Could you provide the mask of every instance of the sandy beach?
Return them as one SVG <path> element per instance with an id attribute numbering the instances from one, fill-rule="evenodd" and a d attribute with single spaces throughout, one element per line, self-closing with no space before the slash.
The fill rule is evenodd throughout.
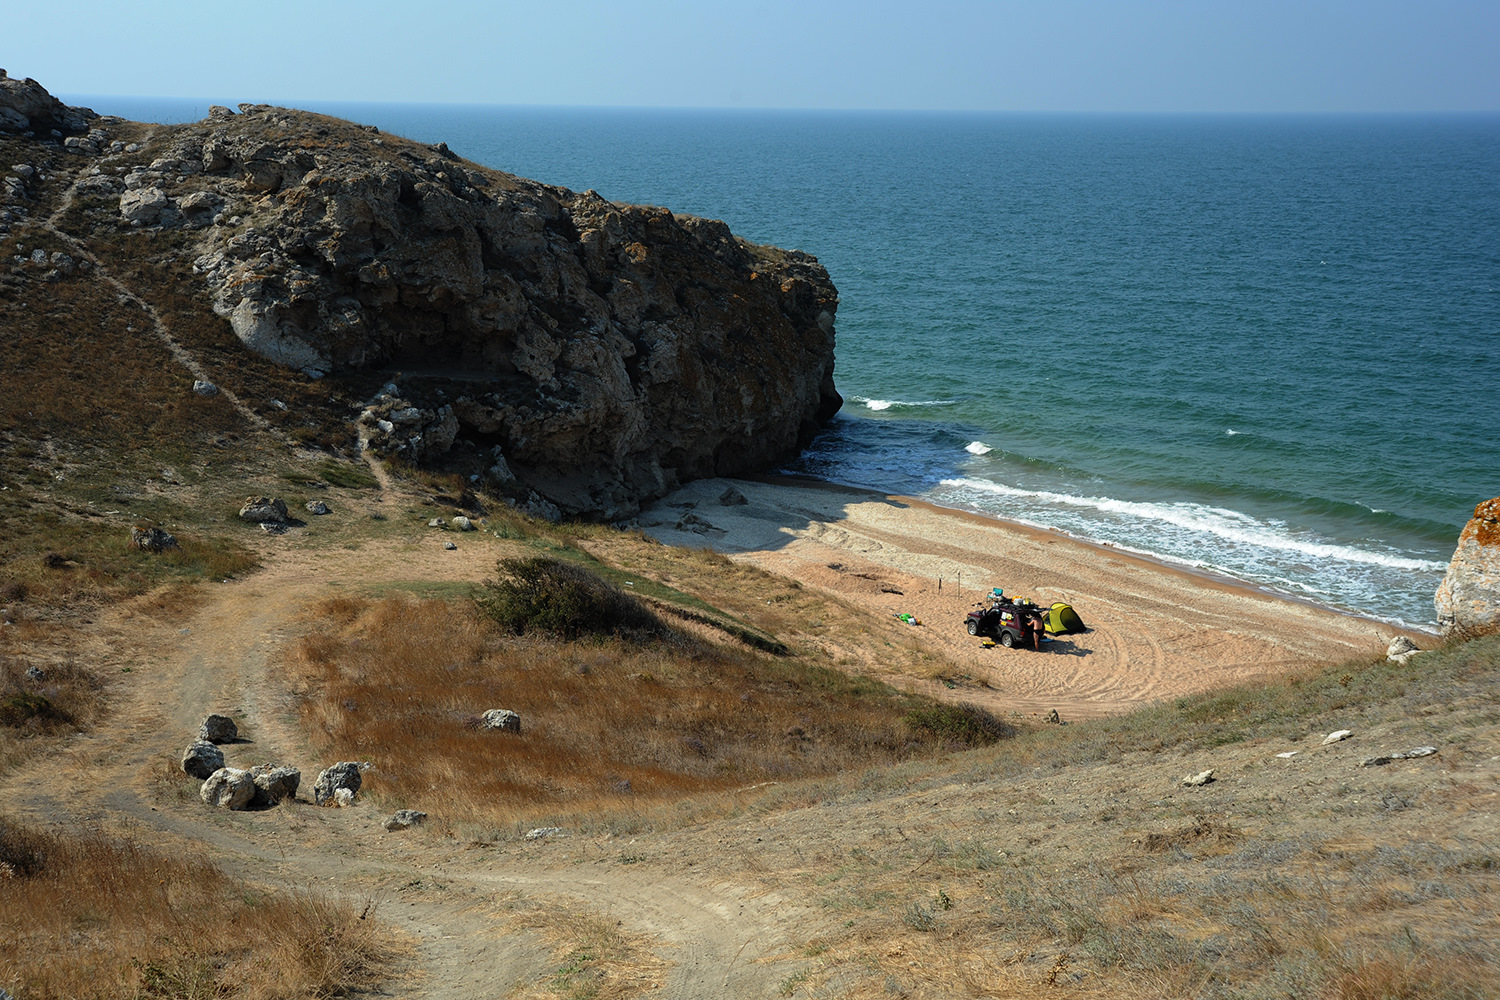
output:
<path id="1" fill-rule="evenodd" d="M 1177 567 L 1051 531 L 934 506 L 919 500 L 806 480 L 769 477 L 752 481 L 715 479 L 694 482 L 642 512 L 641 529 L 664 543 L 712 549 L 816 587 L 882 615 L 913 614 L 922 622 L 919 640 L 989 686 L 970 699 L 996 709 L 1027 714 L 1057 709 L 1066 720 L 1115 713 L 1146 703 L 1283 673 L 1297 666 L 1383 652 L 1397 627 L 1273 594 L 1234 581 Z M 993 586 L 1048 606 L 1057 600 L 1073 605 L 1089 629 L 1083 634 L 1060 636 L 1041 651 L 984 647 L 964 630 L 963 617 Z M 725 505 L 720 498 L 733 486 L 749 503 Z M 1433 644 L 1432 636 L 1408 632 L 1424 647 Z"/>

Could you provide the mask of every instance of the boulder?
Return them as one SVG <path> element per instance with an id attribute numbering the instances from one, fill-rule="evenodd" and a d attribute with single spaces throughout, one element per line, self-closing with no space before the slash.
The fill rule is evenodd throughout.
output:
<path id="1" fill-rule="evenodd" d="M 132 546 L 142 551 L 154 553 L 160 553 L 180 546 L 175 537 L 160 527 L 132 527 L 131 536 L 131 542 Z"/>
<path id="2" fill-rule="evenodd" d="M 192 390 L 195 394 L 206 397 L 212 397 L 219 395 L 219 389 L 215 384 L 210 381 L 204 380 L 194 380 Z"/>
<path id="3" fill-rule="evenodd" d="M 1181 782 L 1181 785 L 1191 787 L 1199 787 L 1205 785 L 1214 781 L 1214 770 L 1210 769 L 1202 772 L 1184 777 Z"/>
<path id="4" fill-rule="evenodd" d="M 285 799 L 294 799 L 300 783 L 300 771 L 295 768 L 263 764 L 249 769 L 255 789 L 251 805 L 259 807 L 274 805 Z"/>
<path id="5" fill-rule="evenodd" d="M 213 743 L 200 740 L 191 744 L 184 750 L 180 764 L 182 771 L 189 776 L 202 780 L 208 778 L 217 771 L 225 767 L 224 753 Z"/>
<path id="6" fill-rule="evenodd" d="M 720 495 L 718 503 L 725 506 L 745 505 L 749 502 L 745 495 L 734 486 L 730 486 Z"/>
<path id="7" fill-rule="evenodd" d="M 1500 631 L 1500 497 L 1477 504 L 1474 515 L 1461 532 L 1456 550 L 1445 575 L 1435 594 L 1435 603 L 1439 625 L 1446 635 L 1467 638 Z"/>
<path id="8" fill-rule="evenodd" d="M 385 829 L 389 831 L 404 829 L 423 823 L 428 816 L 425 812 L 407 809 L 402 809 L 393 814 L 385 823 Z"/>
<path id="9" fill-rule="evenodd" d="M 324 502 L 320 500 L 314 500 L 306 503 L 305 507 L 308 512 L 315 515 L 327 515 L 331 513 L 331 508 Z"/>
<path id="10" fill-rule="evenodd" d="M 460 515 L 452 518 L 451 524 L 454 529 L 462 532 L 475 531 L 476 527 L 468 517 Z"/>
<path id="11" fill-rule="evenodd" d="M 165 211 L 173 207 L 171 200 L 161 188 L 152 186 L 126 190 L 120 197 L 120 213 L 127 221 L 148 224 L 156 222 Z"/>
<path id="12" fill-rule="evenodd" d="M 518 734 L 521 733 L 521 718 L 519 714 L 511 710 L 497 709 L 490 709 L 481 714 L 480 725 L 481 730 L 496 730 Z"/>
<path id="13" fill-rule="evenodd" d="M 260 496 L 246 498 L 238 516 L 248 522 L 266 524 L 285 524 L 288 520 L 288 512 L 286 504 L 282 499 Z"/>
<path id="14" fill-rule="evenodd" d="M 1351 730 L 1344 729 L 1335 731 L 1329 734 L 1322 740 L 1320 745 L 1330 745 L 1350 738 L 1353 734 Z"/>
<path id="15" fill-rule="evenodd" d="M 209 714 L 200 727 L 199 740 L 214 744 L 221 744 L 234 742 L 239 738 L 236 724 L 231 718 L 218 714 Z"/>
<path id="16" fill-rule="evenodd" d="M 330 766 L 319 774 L 314 785 L 314 800 L 317 805 L 346 804 L 337 802 L 338 797 L 336 793 L 341 790 L 346 792 L 350 802 L 362 785 L 362 765 L 358 762 L 343 761 Z"/>
<path id="17" fill-rule="evenodd" d="M 209 776 L 200 790 L 200 797 L 207 804 L 220 808 L 237 811 L 247 809 L 250 805 L 255 793 L 255 784 L 249 771 L 227 767 L 221 767 Z"/>

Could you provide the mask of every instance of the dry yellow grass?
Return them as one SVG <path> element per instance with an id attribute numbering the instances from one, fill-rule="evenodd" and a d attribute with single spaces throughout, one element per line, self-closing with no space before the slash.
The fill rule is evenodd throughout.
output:
<path id="1" fill-rule="evenodd" d="M 303 719 L 316 745 L 329 758 L 370 760 L 375 766 L 366 779 L 368 792 L 395 804 L 423 809 L 447 821 L 479 821 L 500 826 L 561 812 L 605 816 L 635 813 L 645 806 L 701 793 L 860 769 L 934 752 L 945 746 L 938 735 L 908 727 L 904 714 L 921 700 L 794 658 L 777 657 L 690 640 L 635 644 L 621 640 L 569 642 L 504 635 L 465 603 L 389 599 L 372 603 L 340 598 L 320 606 L 324 630 L 302 641 L 288 659 L 304 690 Z M 490 708 L 511 709 L 523 717 L 522 735 L 478 730 L 477 715 Z"/>
<path id="2" fill-rule="evenodd" d="M 161 853 L 98 833 L 36 830 L 0 818 L 0 985 L 28 1000 L 136 997 L 206 997 L 269 1000 L 338 995 L 377 979 L 391 944 L 365 913 L 309 895 L 258 891 L 232 879 L 207 862 Z"/>

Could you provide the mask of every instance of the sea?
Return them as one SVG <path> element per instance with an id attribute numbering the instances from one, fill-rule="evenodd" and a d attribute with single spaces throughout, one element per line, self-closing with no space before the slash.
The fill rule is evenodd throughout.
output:
<path id="1" fill-rule="evenodd" d="M 836 382 L 847 403 L 828 429 L 784 471 L 924 498 L 936 504 L 1046 527 L 1404 626 L 1434 628 L 1433 595 L 1475 504 L 1500 494 L 1500 116 L 1189 116 L 620 109 L 312 103 L 301 105 L 451 149 L 479 163 L 546 182 L 726 221 L 738 236 L 816 254 L 839 288 Z M 205 116 L 209 102 L 69 96 L 67 100 L 138 120 L 183 121 Z"/>

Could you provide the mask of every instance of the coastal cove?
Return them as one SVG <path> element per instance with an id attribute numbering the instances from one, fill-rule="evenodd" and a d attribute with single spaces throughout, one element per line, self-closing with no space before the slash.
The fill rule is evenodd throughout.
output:
<path id="1" fill-rule="evenodd" d="M 817 254 L 839 288 L 837 384 L 849 402 L 831 428 L 788 470 L 1050 528 L 1411 627 L 1433 626 L 1432 595 L 1473 504 L 1500 491 L 1500 444 L 1489 430 L 1500 422 L 1500 121 L 1493 116 L 1119 117 L 863 113 L 655 111 L 346 104 L 317 106 L 527 177 L 725 220 L 739 236 Z M 201 118 L 209 103 L 77 98 L 102 112 L 161 121 Z"/>

